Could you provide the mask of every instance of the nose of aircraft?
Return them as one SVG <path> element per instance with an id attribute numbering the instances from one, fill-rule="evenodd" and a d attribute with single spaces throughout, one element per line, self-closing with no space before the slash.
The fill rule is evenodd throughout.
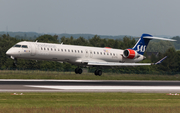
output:
<path id="1" fill-rule="evenodd" d="M 12 49 L 11 48 L 6 52 L 6 56 L 7 55 L 11 56 L 13 53 Z"/>

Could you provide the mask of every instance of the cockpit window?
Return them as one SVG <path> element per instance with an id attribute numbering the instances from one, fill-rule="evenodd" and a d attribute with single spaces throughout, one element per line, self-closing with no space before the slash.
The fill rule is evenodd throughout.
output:
<path id="1" fill-rule="evenodd" d="M 15 47 L 20 47 L 22 46 L 17 44 L 15 45 L 13 46 Z"/>
<path id="2" fill-rule="evenodd" d="M 22 45 L 22 48 L 28 48 L 28 46 L 26 45 Z"/>

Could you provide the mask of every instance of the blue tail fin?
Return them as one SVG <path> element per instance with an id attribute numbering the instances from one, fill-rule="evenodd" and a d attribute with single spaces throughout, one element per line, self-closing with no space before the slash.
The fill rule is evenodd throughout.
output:
<path id="1" fill-rule="evenodd" d="M 146 34 L 142 34 L 141 38 L 140 38 L 136 44 L 132 49 L 136 51 L 138 52 L 136 53 L 143 55 L 149 42 L 151 39 L 152 38 L 143 38 L 146 37 L 154 37 L 152 35 Z"/>
<path id="2" fill-rule="evenodd" d="M 143 55 L 150 40 L 153 39 L 163 40 L 172 41 L 176 41 L 176 40 L 164 38 L 156 37 L 151 36 L 153 35 L 146 34 L 142 34 L 141 38 L 140 38 L 136 44 L 132 49 L 136 51 L 137 53 Z"/>

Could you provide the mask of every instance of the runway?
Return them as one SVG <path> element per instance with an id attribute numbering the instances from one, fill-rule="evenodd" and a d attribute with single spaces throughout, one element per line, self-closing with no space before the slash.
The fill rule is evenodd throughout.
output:
<path id="1" fill-rule="evenodd" d="M 31 80 L 13 79 L 0 79 L 0 92 L 126 92 L 145 93 L 180 93 L 180 82 L 178 81 L 150 81 L 130 80 Z"/>

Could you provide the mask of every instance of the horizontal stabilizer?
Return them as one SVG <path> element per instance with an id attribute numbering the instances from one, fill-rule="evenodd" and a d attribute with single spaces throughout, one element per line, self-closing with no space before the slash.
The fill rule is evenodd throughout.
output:
<path id="1" fill-rule="evenodd" d="M 177 41 L 173 39 L 164 38 L 158 37 L 154 37 L 146 36 L 142 38 L 153 39 L 163 40 L 172 41 Z"/>

